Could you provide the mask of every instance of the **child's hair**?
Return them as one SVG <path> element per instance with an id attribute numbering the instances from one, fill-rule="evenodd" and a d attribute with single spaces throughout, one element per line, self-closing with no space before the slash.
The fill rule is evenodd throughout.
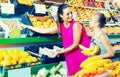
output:
<path id="1" fill-rule="evenodd" d="M 94 18 L 95 16 L 96 21 L 100 23 L 100 27 L 103 28 L 105 26 L 106 22 L 106 18 L 104 14 L 99 12 L 95 12 L 97 13 L 94 13 Z"/>
<path id="2" fill-rule="evenodd" d="M 58 14 L 58 19 L 59 23 L 62 23 L 63 21 L 61 17 L 60 18 L 60 13 L 62 15 L 63 14 L 63 10 L 68 7 L 71 7 L 67 4 L 62 4 L 58 7 L 57 16 Z"/>

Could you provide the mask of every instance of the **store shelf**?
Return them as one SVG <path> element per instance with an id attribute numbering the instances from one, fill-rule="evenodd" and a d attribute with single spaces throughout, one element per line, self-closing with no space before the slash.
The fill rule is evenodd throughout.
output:
<path id="1" fill-rule="evenodd" d="M 120 53 L 115 53 L 114 59 L 115 58 L 116 58 L 120 57 Z"/>
<path id="2" fill-rule="evenodd" d="M 45 3 L 49 3 L 58 4 L 59 5 L 63 3 L 52 1 L 45 1 Z"/>
<path id="3" fill-rule="evenodd" d="M 28 37 L 26 38 L 0 38 L 0 44 L 14 44 L 27 43 L 32 43 L 35 42 L 33 43 L 38 42 L 60 42 L 61 40 L 61 38 L 55 37 Z"/>
<path id="4" fill-rule="evenodd" d="M 120 25 L 120 22 L 115 22 L 117 23 L 107 23 L 106 26 L 109 26 Z M 89 24 L 89 21 L 83 21 L 84 24 L 87 25 Z"/>
<path id="5" fill-rule="evenodd" d="M 87 25 L 89 24 L 89 21 L 83 21 L 84 24 Z"/>
<path id="6" fill-rule="evenodd" d="M 109 35 L 108 33 L 107 35 L 110 39 L 115 38 L 120 38 L 120 34 L 111 34 Z"/>
<path id="7" fill-rule="evenodd" d="M 34 37 L 20 38 L 0 38 L 0 44 L 14 44 L 18 43 L 16 44 L 21 43 L 31 43 L 35 42 L 33 43 L 38 42 L 60 42 L 61 40 L 61 38 L 60 38 L 56 36 L 57 37 Z M 120 38 L 120 34 L 112 34 L 107 36 L 110 38 Z"/>

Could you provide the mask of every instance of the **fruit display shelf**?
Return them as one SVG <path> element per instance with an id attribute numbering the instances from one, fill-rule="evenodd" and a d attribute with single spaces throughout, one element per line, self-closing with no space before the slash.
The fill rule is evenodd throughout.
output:
<path id="1" fill-rule="evenodd" d="M 31 67 L 31 76 L 33 74 L 37 74 L 38 71 L 43 68 L 50 69 L 54 66 L 56 66 L 60 63 L 52 63 L 50 64 L 43 64 L 36 66 Z M 34 70 L 34 71 L 33 72 L 33 70 Z"/>
<path id="2" fill-rule="evenodd" d="M 120 34 L 107 34 L 107 35 L 110 39 L 115 38 L 120 38 Z"/>
<path id="3" fill-rule="evenodd" d="M 60 42 L 61 40 L 61 38 L 55 37 L 29 37 L 25 38 L 0 38 L 1 43 L 0 44 L 0 45 L 7 44 L 18 44 L 27 43 L 31 43 L 44 42 Z"/>
<path id="4" fill-rule="evenodd" d="M 5 70 L 4 75 L 3 77 L 10 77 L 14 76 L 19 77 L 24 75 L 26 77 L 31 77 L 32 75 L 36 75 L 40 69 L 44 68 L 49 69 L 50 69 L 54 66 L 56 66 L 60 63 L 53 63 L 49 64 L 42 64 L 31 66 L 27 66 L 15 69 L 11 69 Z M 14 71 L 14 75 L 12 74 Z"/>

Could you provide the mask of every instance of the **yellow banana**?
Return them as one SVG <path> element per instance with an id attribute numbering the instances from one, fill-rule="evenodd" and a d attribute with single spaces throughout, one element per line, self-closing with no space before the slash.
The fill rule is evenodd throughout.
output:
<path id="1" fill-rule="evenodd" d="M 109 64 L 104 64 L 104 68 L 112 70 L 113 70 L 117 67 L 112 63 L 107 63 Z"/>
<path id="2" fill-rule="evenodd" d="M 95 55 L 99 53 L 99 47 L 96 45 L 94 45 L 94 48 L 92 52 L 91 50 L 91 55 Z"/>
<path id="3" fill-rule="evenodd" d="M 75 77 L 81 77 L 83 74 L 92 72 L 97 70 L 98 67 L 94 67 L 94 66 L 91 68 L 85 68 L 84 70 L 84 68 L 76 73 L 74 76 Z"/>
<path id="4" fill-rule="evenodd" d="M 83 69 L 79 71 L 72 77 L 77 77 L 82 76 L 83 73 L 84 75 L 84 70 Z"/>
<path id="5" fill-rule="evenodd" d="M 83 49 L 82 50 L 82 52 L 84 55 L 91 56 L 98 54 L 99 50 L 99 48 L 96 44 L 92 44 L 90 47 L 91 48 L 86 48 L 86 47 L 80 44 L 79 43 L 79 48 Z"/>
<path id="6" fill-rule="evenodd" d="M 94 48 L 94 44 L 91 45 L 90 48 L 88 48 L 80 44 L 79 43 L 79 48 L 81 48 L 83 50 L 88 51 L 92 51 Z"/>
<path id="7" fill-rule="evenodd" d="M 94 61 L 102 59 L 102 57 L 98 56 L 94 56 L 90 57 L 83 61 L 80 65 L 81 68 L 85 67 L 87 64 L 93 61 Z"/>
<path id="8" fill-rule="evenodd" d="M 81 51 L 84 55 L 89 56 L 91 56 L 91 51 L 90 51 L 85 50 Z"/>
<path id="9" fill-rule="evenodd" d="M 117 66 L 120 65 L 120 61 L 117 61 L 113 62 L 113 64 Z"/>
<path id="10" fill-rule="evenodd" d="M 111 63 L 111 60 L 109 59 L 100 59 L 102 60 L 98 60 L 88 63 L 89 64 L 85 64 L 87 65 L 83 67 L 85 68 L 89 68 L 93 66 L 99 67 L 103 67 L 105 65 L 103 64 Z"/>
<path id="11" fill-rule="evenodd" d="M 120 75 L 120 67 L 119 69 L 117 68 L 111 72 L 110 75 L 114 76 L 119 75 Z"/>

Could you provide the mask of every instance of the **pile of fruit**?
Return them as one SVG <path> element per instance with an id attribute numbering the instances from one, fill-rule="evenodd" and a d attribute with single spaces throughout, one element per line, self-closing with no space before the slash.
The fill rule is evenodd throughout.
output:
<path id="1" fill-rule="evenodd" d="M 116 52 L 119 51 L 120 51 L 120 43 L 118 41 L 116 44 L 112 45 L 112 47 Z"/>
<path id="2" fill-rule="evenodd" d="M 120 75 L 120 67 L 119 69 L 120 65 L 120 61 L 113 62 L 109 59 L 103 59 L 99 56 L 94 56 L 90 57 L 82 62 L 80 65 L 80 67 L 83 69 L 79 71 L 72 77 L 92 77 L 96 76 L 97 77 L 97 76 L 103 74 L 101 75 L 105 74 L 103 75 L 107 74 L 108 76 L 109 77 L 119 77 Z M 108 71 L 109 70 L 111 71 Z"/>
<path id="3" fill-rule="evenodd" d="M 51 17 L 47 16 L 39 17 L 33 16 L 29 16 L 29 18 L 34 27 L 43 28 L 49 28 L 55 26 L 56 26 L 55 22 L 53 21 Z"/>
<path id="4" fill-rule="evenodd" d="M 0 0 L 0 3 L 8 3 L 8 0 Z"/>
<path id="5" fill-rule="evenodd" d="M 89 0 L 70 0 L 67 2 L 66 0 L 65 3 L 70 5 L 82 7 L 87 6 L 87 7 L 90 6 L 91 7 L 104 8 L 104 3 L 99 1 Z"/>
<path id="6" fill-rule="evenodd" d="M 86 48 L 86 47 L 80 44 L 79 43 L 79 48 L 83 50 L 81 52 L 85 55 L 90 56 L 97 55 L 99 52 L 99 47 L 95 44 L 91 44 L 90 48 Z"/>
<path id="7" fill-rule="evenodd" d="M 26 63 L 37 62 L 37 58 L 30 55 L 29 54 L 28 52 L 24 51 L 22 51 L 16 48 L 17 49 L 8 49 L 10 50 L 5 49 L 1 49 L 0 52 L 0 66 L 4 66 L 3 65 L 7 66 L 17 64 Z"/>
<path id="8" fill-rule="evenodd" d="M 17 1 L 21 4 L 24 4 L 28 6 L 32 6 L 34 2 L 34 0 L 19 0 Z"/>
<path id="9" fill-rule="evenodd" d="M 120 27 L 118 26 L 107 26 L 102 29 L 105 33 L 110 34 L 120 34 Z"/>

